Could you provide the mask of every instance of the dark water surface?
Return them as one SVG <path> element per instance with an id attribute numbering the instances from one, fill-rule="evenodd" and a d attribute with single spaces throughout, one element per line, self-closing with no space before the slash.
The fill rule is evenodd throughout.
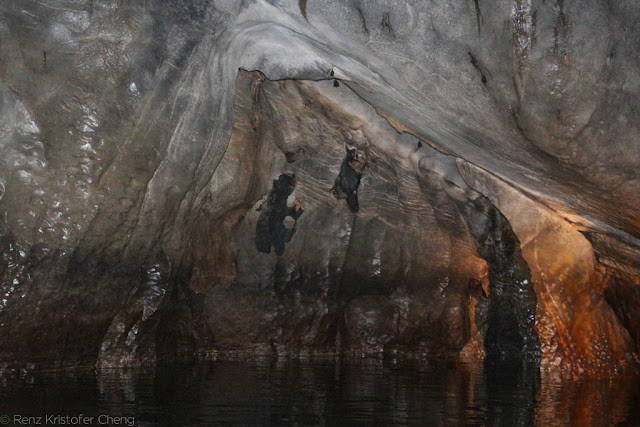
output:
<path id="1" fill-rule="evenodd" d="M 93 416 L 89 425 L 205 425 L 217 424 L 380 425 L 416 424 L 421 425 L 493 425 L 500 426 L 523 425 L 640 425 L 640 379 L 628 375 L 613 381 L 554 381 L 540 377 L 534 368 L 527 369 L 517 365 L 487 367 L 463 364 L 414 362 L 397 364 L 367 360 L 360 362 L 311 362 L 287 361 L 210 362 L 189 366 L 166 366 L 153 371 L 125 370 L 94 371 L 90 370 L 35 372 L 28 371 L 6 372 L 0 375 L 0 421 L 13 425 L 16 416 L 35 417 L 22 423 L 34 425 L 60 425 L 65 419 L 50 416 Z"/>

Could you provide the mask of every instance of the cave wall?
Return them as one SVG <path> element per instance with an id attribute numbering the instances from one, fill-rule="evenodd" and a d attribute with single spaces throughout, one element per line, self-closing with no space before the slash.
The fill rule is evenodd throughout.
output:
<path id="1" fill-rule="evenodd" d="M 498 180 L 473 166 L 461 162 L 460 167 L 465 179 L 494 202 L 509 221 L 521 243 L 522 255 L 530 268 L 534 288 L 537 296 L 536 327 L 541 344 L 543 369 L 567 369 L 578 375 L 588 371 L 601 371 L 606 365 L 617 372 L 634 363 L 634 342 L 628 330 L 624 328 L 605 297 L 606 280 L 601 271 L 597 270 L 593 248 L 587 239 L 568 223 Z"/>
<path id="2" fill-rule="evenodd" d="M 244 356 L 252 354 L 380 354 L 528 360 L 541 363 L 542 370 L 597 374 L 618 372 L 636 363 L 639 331 L 638 279 L 640 268 L 638 176 L 638 7 L 632 1 L 606 5 L 595 2 L 498 1 L 449 3 L 338 1 L 317 2 L 263 1 L 214 3 L 202 0 L 136 2 L 59 0 L 50 4 L 7 2 L 0 6 L 0 352 L 1 361 L 54 361 L 65 364 L 96 360 L 103 366 L 149 363 L 159 358 Z"/>

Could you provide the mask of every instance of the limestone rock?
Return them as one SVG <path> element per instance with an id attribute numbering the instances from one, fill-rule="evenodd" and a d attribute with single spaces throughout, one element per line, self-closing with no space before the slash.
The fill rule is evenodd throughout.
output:
<path id="1" fill-rule="evenodd" d="M 633 3 L 504 1 L 388 2 L 264 0 L 211 2 L 206 0 L 130 1 L 55 0 L 47 2 L 3 2 L 0 6 L 0 361 L 9 362 L 97 363 L 102 366 L 152 363 L 158 359 L 238 357 L 263 354 L 446 357 L 467 357 L 540 362 L 543 371 L 606 376 L 637 365 L 640 331 L 640 208 L 639 185 L 640 5 Z"/>

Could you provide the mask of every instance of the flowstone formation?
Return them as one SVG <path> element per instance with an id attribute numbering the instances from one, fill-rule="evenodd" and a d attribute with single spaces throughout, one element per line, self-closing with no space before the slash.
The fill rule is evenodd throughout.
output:
<path id="1" fill-rule="evenodd" d="M 640 338 L 640 137 L 637 125 L 640 120 L 640 4 L 630 2 L 569 4 L 561 1 L 402 2 L 260 0 L 215 2 L 206 0 L 128 1 L 56 0 L 48 2 L 3 2 L 0 6 L 0 363 L 97 363 L 100 367 L 144 365 L 166 360 L 273 356 L 442 357 L 532 364 L 546 373 L 607 376 L 637 367 Z"/>

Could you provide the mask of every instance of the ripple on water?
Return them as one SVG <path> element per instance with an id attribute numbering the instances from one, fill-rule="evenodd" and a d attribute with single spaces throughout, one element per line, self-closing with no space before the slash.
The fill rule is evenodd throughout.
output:
<path id="1" fill-rule="evenodd" d="M 482 365 L 423 364 L 417 362 L 393 364 L 380 361 L 340 362 L 312 362 L 295 360 L 263 361 L 249 362 L 210 362 L 187 366 L 160 367 L 155 370 L 104 370 L 46 371 L 23 370 L 0 373 L 0 399 L 4 413 L 34 416 L 57 414 L 132 417 L 142 425 L 177 425 L 223 423 L 332 425 L 353 423 L 447 425 L 469 424 L 474 425 L 606 425 L 637 420 L 640 415 L 640 379 L 628 376 L 617 380 L 575 382 L 540 378 L 535 367 L 507 366 L 485 369 Z"/>

